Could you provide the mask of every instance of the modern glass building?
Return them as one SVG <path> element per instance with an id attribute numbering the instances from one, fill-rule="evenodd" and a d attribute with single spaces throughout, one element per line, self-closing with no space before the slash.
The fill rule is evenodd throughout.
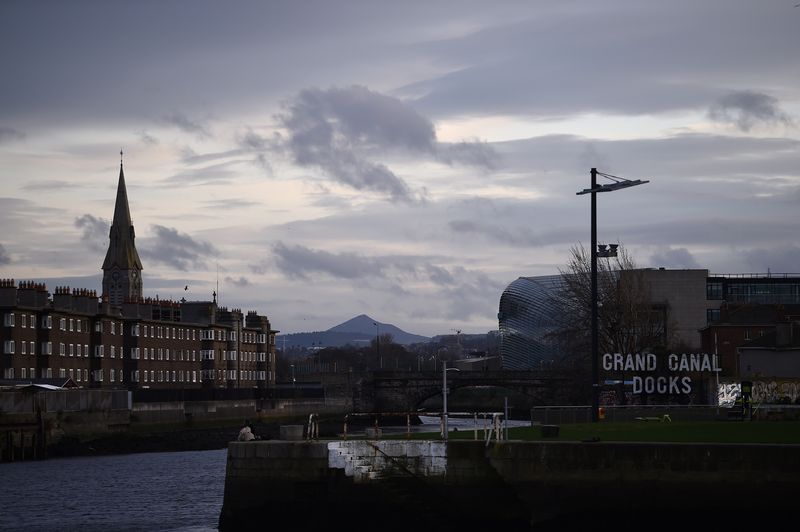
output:
<path id="1" fill-rule="evenodd" d="M 557 357 L 559 353 L 556 344 L 549 336 L 556 328 L 555 316 L 557 312 L 555 298 L 563 283 L 561 275 L 535 277 L 521 277 L 511 283 L 504 291 L 500 300 L 498 318 L 501 341 L 500 350 L 504 368 L 521 370 L 530 369 L 538 369 L 543 361 L 550 361 Z"/>

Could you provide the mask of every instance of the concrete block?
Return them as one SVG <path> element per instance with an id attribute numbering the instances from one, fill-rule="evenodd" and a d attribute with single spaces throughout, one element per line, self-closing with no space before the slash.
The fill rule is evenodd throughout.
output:
<path id="1" fill-rule="evenodd" d="M 280 440 L 293 441 L 303 441 L 304 427 L 303 425 L 281 425 L 279 428 L 279 436 Z"/>

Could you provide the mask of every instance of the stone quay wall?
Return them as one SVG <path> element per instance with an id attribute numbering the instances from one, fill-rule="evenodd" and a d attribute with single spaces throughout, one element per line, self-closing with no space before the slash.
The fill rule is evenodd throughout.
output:
<path id="1" fill-rule="evenodd" d="M 220 530 L 258 529 L 269 524 L 310 531 L 337 521 L 355 529 L 407 530 L 415 526 L 428 526 L 443 530 L 500 526 L 506 530 L 547 529 L 547 524 L 589 524 L 601 516 L 614 519 L 647 520 L 657 515 L 660 523 L 677 526 L 686 521 L 730 525 L 791 513 L 800 489 L 800 445 L 756 445 L 584 442 L 499 442 L 486 447 L 481 441 L 374 441 L 358 440 L 319 442 L 262 441 L 229 444 L 224 504 L 220 519 Z"/>

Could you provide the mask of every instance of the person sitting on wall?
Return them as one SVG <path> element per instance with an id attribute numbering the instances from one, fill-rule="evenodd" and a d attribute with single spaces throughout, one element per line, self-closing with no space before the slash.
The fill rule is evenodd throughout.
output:
<path id="1" fill-rule="evenodd" d="M 250 425 L 245 425 L 239 432 L 238 437 L 238 441 L 251 441 L 257 438 L 253 434 Z"/>

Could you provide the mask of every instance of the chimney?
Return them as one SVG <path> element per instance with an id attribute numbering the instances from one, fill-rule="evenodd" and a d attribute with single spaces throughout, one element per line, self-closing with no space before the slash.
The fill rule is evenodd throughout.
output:
<path id="1" fill-rule="evenodd" d="M 12 307 L 17 305 L 17 288 L 14 279 L 0 279 L 0 305 Z"/>
<path id="2" fill-rule="evenodd" d="M 55 293 L 53 297 L 53 304 L 54 308 L 64 310 L 73 310 L 73 296 L 70 290 L 70 287 L 56 287 Z"/>

